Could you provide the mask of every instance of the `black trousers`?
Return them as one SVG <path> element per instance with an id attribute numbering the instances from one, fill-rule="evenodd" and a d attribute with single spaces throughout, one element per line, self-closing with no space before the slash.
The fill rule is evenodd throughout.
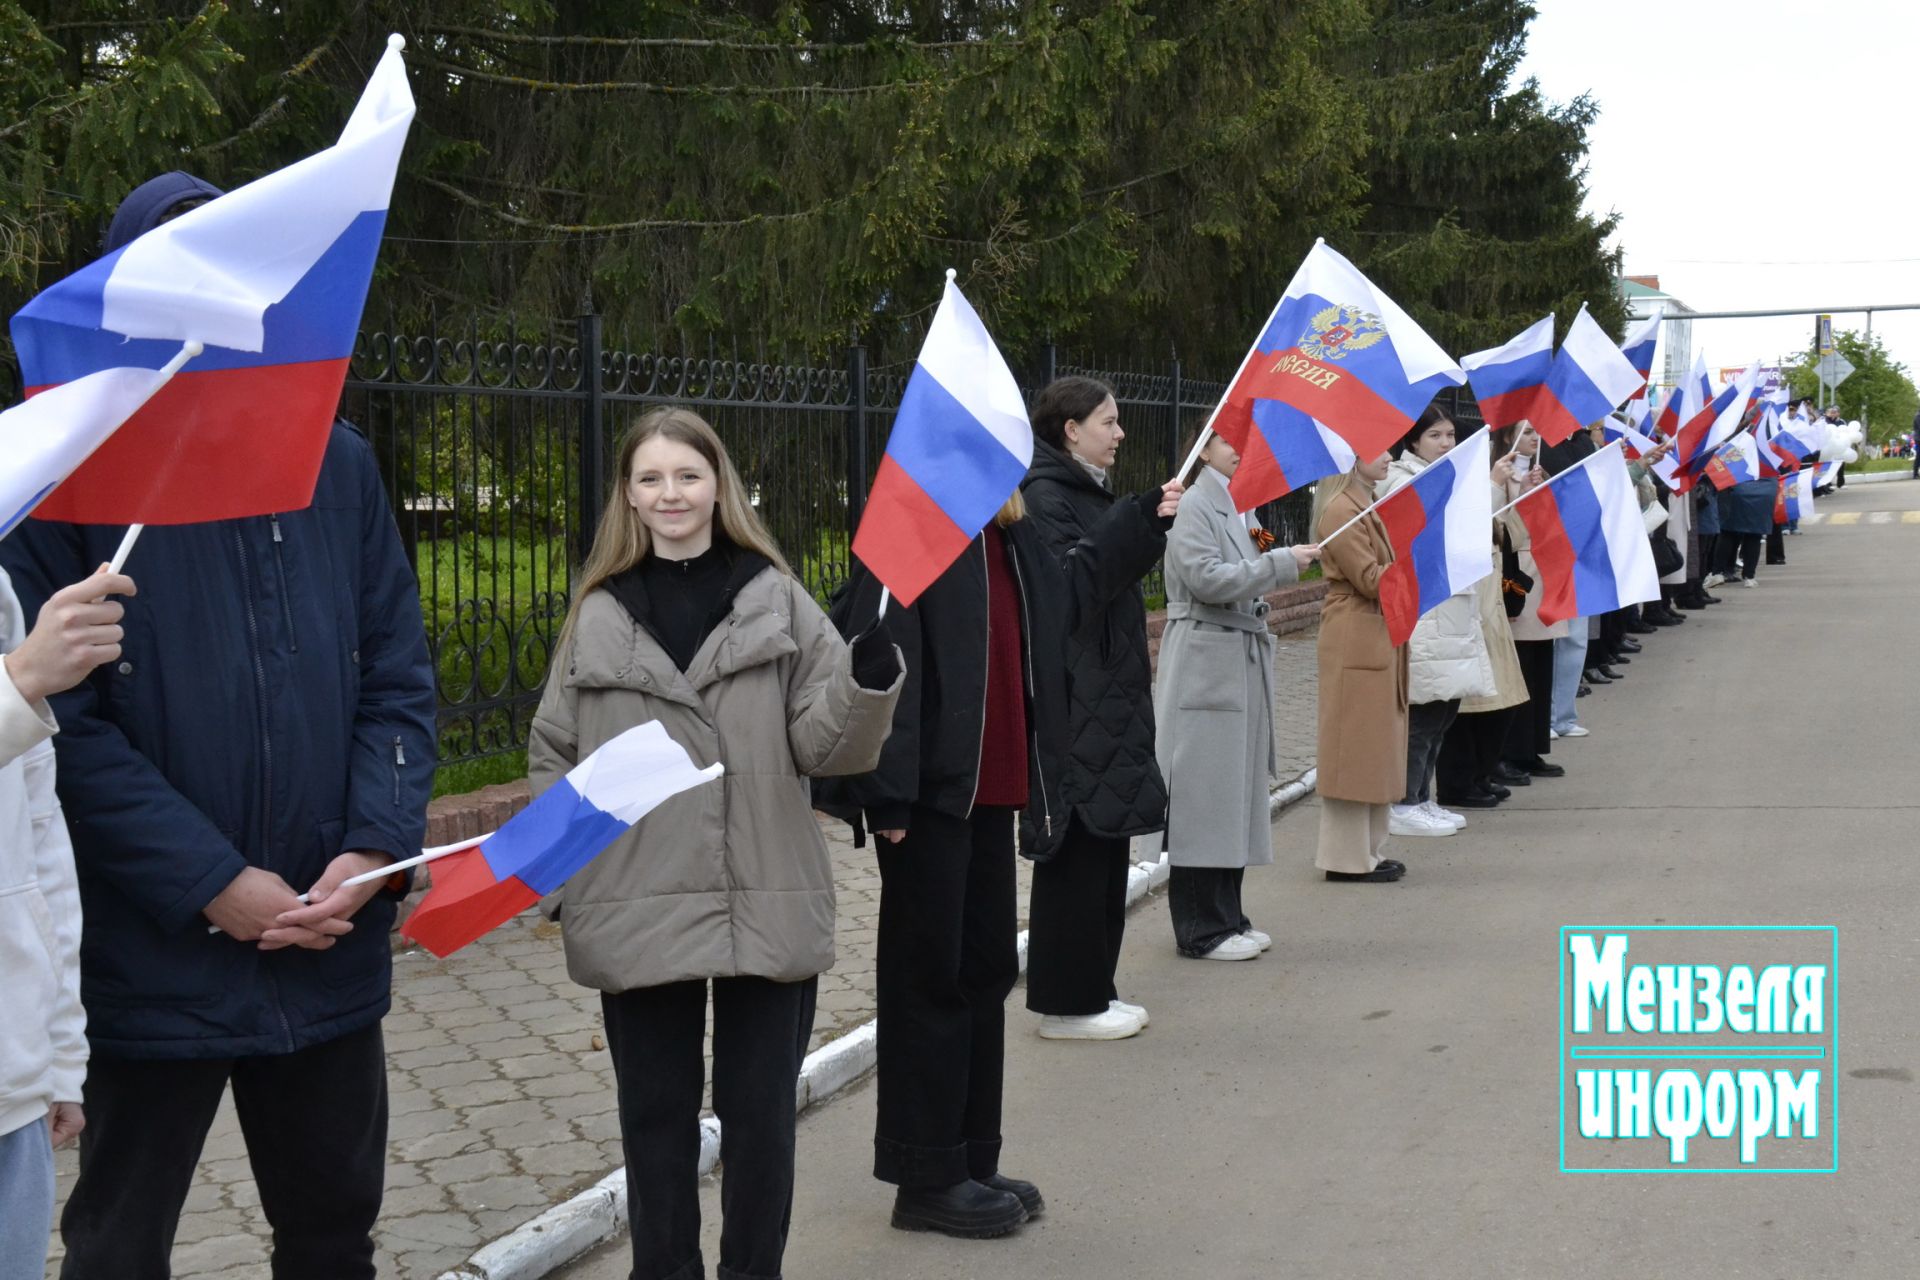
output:
<path id="1" fill-rule="evenodd" d="M 1242 909 L 1243 868 L 1185 867 L 1176 865 L 1169 868 L 1169 913 L 1174 927 L 1177 949 L 1184 955 L 1192 957 L 1204 956 L 1229 937 L 1252 928 Z"/>
<path id="2" fill-rule="evenodd" d="M 1519 766 L 1549 754 L 1551 745 L 1551 710 L 1554 640 L 1515 640 L 1515 647 L 1530 700 L 1514 710 L 1509 722 L 1505 753 L 1506 759 Z"/>
<path id="3" fill-rule="evenodd" d="M 1752 580 L 1757 574 L 1760 558 L 1762 535 L 1721 533 L 1718 542 L 1718 563 L 1715 570 L 1727 578 L 1735 576 L 1736 568 L 1740 566 L 1740 576 Z"/>
<path id="4" fill-rule="evenodd" d="M 1786 561 L 1784 540 L 1786 525 L 1782 523 L 1775 523 L 1766 537 L 1766 562 L 1770 564 L 1784 565 Z"/>
<path id="5" fill-rule="evenodd" d="M 1460 713 L 1450 725 L 1442 742 L 1437 765 L 1438 802 L 1444 804 L 1447 798 L 1472 793 L 1490 774 L 1503 757 L 1506 742 L 1516 713 L 1524 713 L 1530 704 L 1492 711 Z"/>
<path id="6" fill-rule="evenodd" d="M 93 1057 L 82 1093 L 87 1122 L 80 1141 L 80 1172 L 60 1219 L 65 1251 L 61 1280 L 168 1280 L 175 1231 L 209 1129 L 229 1083 L 263 1209 L 272 1231 L 271 1274 L 275 1280 L 371 1280 L 375 1275 L 371 1234 L 382 1201 L 388 1114 L 383 1040 L 378 1024 L 292 1054 L 219 1060 L 159 1061 Z"/>
<path id="7" fill-rule="evenodd" d="M 1029 941 L 1027 979 L 1027 1008 L 1043 1015 L 1091 1015 L 1105 1012 L 1117 995 L 1115 979 L 1125 927 L 1127 883 L 1131 867 L 1129 839 L 1096 835 L 1086 830 L 1075 816 L 1055 857 L 1034 865 L 1029 910 Z"/>
<path id="8" fill-rule="evenodd" d="M 1701 535 L 1701 553 L 1698 563 L 1701 567 L 1698 576 L 1702 579 L 1711 574 L 1720 572 L 1718 560 L 1721 534 Z"/>
<path id="9" fill-rule="evenodd" d="M 1621 652 L 1620 642 L 1626 635 L 1626 625 L 1631 612 L 1627 609 L 1621 609 L 1602 614 L 1599 621 L 1598 653 L 1589 650 L 1588 667 L 1610 664 Z"/>
<path id="10" fill-rule="evenodd" d="M 705 1275 L 701 1249 L 698 1169 L 708 983 L 697 979 L 602 995 L 602 1006 L 615 1077 L 627 1176 L 634 1280 L 682 1280 Z M 741 977 L 713 979 L 713 1107 L 721 1124 L 722 1220 L 718 1274 L 721 1278 L 779 1277 L 789 1229 L 794 1181 L 796 1084 L 813 1025 L 818 978 L 793 982 Z"/>
<path id="11" fill-rule="evenodd" d="M 1408 745 L 1405 794 L 1401 804 L 1416 805 L 1432 799 L 1432 779 L 1444 736 L 1458 713 L 1459 698 L 1443 701 L 1415 703 L 1408 707 Z"/>
<path id="12" fill-rule="evenodd" d="M 882 886 L 876 966 L 877 1070 L 875 1177 L 910 1189 L 935 1189 L 997 1174 L 1001 1142 L 1005 1003 L 1017 978 L 1014 809 L 980 806 L 965 820 L 915 805 L 905 837 L 899 844 L 877 843 Z"/>

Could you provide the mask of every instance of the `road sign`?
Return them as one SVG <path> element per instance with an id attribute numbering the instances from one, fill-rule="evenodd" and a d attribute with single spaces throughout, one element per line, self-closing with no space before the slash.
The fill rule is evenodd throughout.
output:
<path id="1" fill-rule="evenodd" d="M 1816 371 L 1821 381 L 1830 387 L 1836 388 L 1855 372 L 1855 366 L 1841 354 L 1834 352 L 1821 357 L 1816 365 Z"/>
<path id="2" fill-rule="evenodd" d="M 1817 355 L 1822 357 L 1835 354 L 1835 350 L 1832 331 L 1832 319 L 1830 314 L 1818 314 L 1816 318 L 1815 351 Z"/>

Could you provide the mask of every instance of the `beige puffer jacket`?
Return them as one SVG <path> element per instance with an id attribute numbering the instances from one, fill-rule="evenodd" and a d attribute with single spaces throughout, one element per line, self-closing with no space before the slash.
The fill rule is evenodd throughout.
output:
<path id="1" fill-rule="evenodd" d="M 584 601 L 570 646 L 559 655 L 530 732 L 528 772 L 537 795 L 598 746 L 635 724 L 657 719 L 700 767 L 722 760 L 726 776 L 667 800 L 542 904 L 562 923 L 569 975 L 582 985 L 611 992 L 711 977 L 754 976 L 790 982 L 825 972 L 834 962 L 835 899 L 830 856 L 811 807 L 806 777 L 870 771 L 888 733 L 902 680 L 883 693 L 861 689 L 852 675 L 849 648 L 799 581 L 768 567 L 739 590 L 727 618 L 704 640 L 685 674 L 605 589 Z"/>

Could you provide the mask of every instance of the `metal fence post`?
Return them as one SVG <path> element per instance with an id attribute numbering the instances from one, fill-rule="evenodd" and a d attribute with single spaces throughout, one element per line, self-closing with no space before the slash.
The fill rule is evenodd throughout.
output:
<path id="1" fill-rule="evenodd" d="M 1057 346 L 1050 340 L 1042 347 L 1041 360 L 1041 377 L 1040 384 L 1042 388 L 1052 383 L 1057 377 Z"/>
<path id="2" fill-rule="evenodd" d="M 857 342 L 848 348 L 849 399 L 847 454 L 847 530 L 850 541 L 860 521 L 867 495 L 868 478 L 867 421 L 867 353 L 863 345 Z"/>
<path id="3" fill-rule="evenodd" d="M 583 384 L 581 426 L 578 519 L 575 532 L 577 563 L 585 563 L 606 500 L 607 468 L 602 370 L 602 316 L 588 311 L 579 318 L 580 354 Z"/>

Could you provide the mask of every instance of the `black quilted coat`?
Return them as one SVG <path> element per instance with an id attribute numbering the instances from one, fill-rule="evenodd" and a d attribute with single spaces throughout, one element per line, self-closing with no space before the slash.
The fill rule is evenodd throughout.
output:
<path id="1" fill-rule="evenodd" d="M 1137 581 L 1108 604 L 1099 626 L 1067 640 L 1071 745 L 1061 792 L 1081 826 L 1098 836 L 1125 837 L 1162 830 L 1167 814 L 1167 790 L 1156 761 L 1154 718 L 1144 596 Z M 1030 520 L 1052 550 L 1063 556 L 1108 513 L 1116 497 L 1071 456 L 1036 438 L 1032 466 L 1021 487 Z M 1163 546 L 1166 522 L 1155 520 Z"/>

